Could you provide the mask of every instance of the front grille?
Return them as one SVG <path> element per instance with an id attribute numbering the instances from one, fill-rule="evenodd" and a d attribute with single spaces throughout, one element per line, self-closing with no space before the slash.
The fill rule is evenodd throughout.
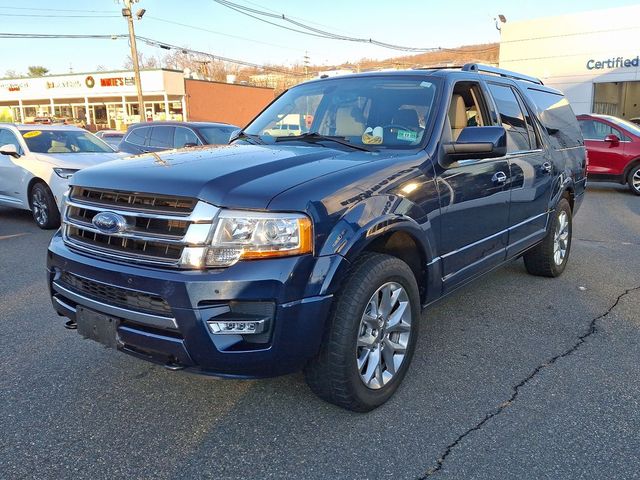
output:
<path id="1" fill-rule="evenodd" d="M 96 301 L 140 312 L 168 317 L 172 317 L 172 312 L 170 306 L 164 299 L 159 296 L 147 293 L 126 289 L 105 284 L 84 278 L 67 272 L 62 272 L 58 281 L 66 288 Z"/>
<path id="2" fill-rule="evenodd" d="M 167 213 L 176 213 L 189 214 L 195 206 L 197 201 L 191 198 L 177 197 L 140 193 L 98 189 L 81 187 L 72 187 L 70 198 L 80 201 L 102 206 L 109 208 L 124 208 Z"/>
<path id="3" fill-rule="evenodd" d="M 199 259 L 206 253 L 206 246 L 211 225 L 218 211 L 214 206 L 194 199 L 144 193 L 103 190 L 76 186 L 72 188 L 66 204 L 63 220 L 63 237 L 68 246 L 80 250 L 86 254 L 129 262 L 184 268 L 197 268 Z M 93 224 L 94 217 L 101 212 L 113 212 L 124 219 L 126 224 L 120 231 L 108 233 Z"/>

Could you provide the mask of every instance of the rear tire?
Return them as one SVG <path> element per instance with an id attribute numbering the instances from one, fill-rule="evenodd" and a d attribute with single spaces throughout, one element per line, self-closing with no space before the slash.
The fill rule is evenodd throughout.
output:
<path id="1" fill-rule="evenodd" d="M 32 214 L 35 222 L 41 229 L 51 229 L 58 228 L 60 224 L 60 214 L 53 195 L 47 185 L 42 182 L 38 182 L 31 187 L 30 198 L 30 202 Z"/>
<path id="2" fill-rule="evenodd" d="M 564 197 L 558 204 L 553 214 L 551 215 L 547 234 L 541 243 L 523 255 L 526 268 L 529 273 L 533 275 L 549 277 L 557 277 L 562 274 L 568 261 L 571 246 L 572 230 L 572 212 L 568 201 Z"/>
<path id="3" fill-rule="evenodd" d="M 414 274 L 407 264 L 395 257 L 378 253 L 364 253 L 353 265 L 340 291 L 335 297 L 321 349 L 318 355 L 309 362 L 305 369 L 306 380 L 313 392 L 326 401 L 352 411 L 367 412 L 385 403 L 398 388 L 407 371 L 415 348 L 421 311 L 419 292 Z"/>
<path id="4" fill-rule="evenodd" d="M 628 184 L 632 192 L 637 195 L 640 195 L 640 164 L 633 168 L 629 173 L 628 178 Z"/>

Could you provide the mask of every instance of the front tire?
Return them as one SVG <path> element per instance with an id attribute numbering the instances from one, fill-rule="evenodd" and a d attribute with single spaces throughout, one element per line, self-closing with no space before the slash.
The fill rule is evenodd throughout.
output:
<path id="1" fill-rule="evenodd" d="M 572 235 L 572 214 L 570 206 L 567 200 L 563 197 L 560 201 L 550 219 L 548 232 L 542 242 L 532 249 L 527 252 L 523 255 L 526 268 L 529 273 L 533 275 L 549 277 L 557 277 L 562 274 L 567 264 L 570 252 Z"/>
<path id="2" fill-rule="evenodd" d="M 420 317 L 420 299 L 415 276 L 407 264 L 395 257 L 378 253 L 365 253 L 354 263 L 341 291 L 336 295 L 320 352 L 305 368 L 306 380 L 313 392 L 324 400 L 349 410 L 361 412 L 369 411 L 385 403 L 398 388 L 408 369 L 415 347 Z"/>
<path id="3" fill-rule="evenodd" d="M 41 229 L 53 229 L 59 227 L 60 223 L 60 214 L 52 193 L 45 183 L 40 182 L 33 185 L 30 194 L 30 201 L 32 214 L 35 222 Z"/>
<path id="4" fill-rule="evenodd" d="M 640 195 L 640 164 L 633 168 L 629 173 L 628 178 L 628 184 L 632 192 L 636 194 L 636 195 Z"/>

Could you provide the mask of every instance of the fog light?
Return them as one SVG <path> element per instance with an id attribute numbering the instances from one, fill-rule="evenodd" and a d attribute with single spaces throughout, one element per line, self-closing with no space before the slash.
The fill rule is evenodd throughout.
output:
<path id="1" fill-rule="evenodd" d="M 225 321 L 223 320 L 214 321 L 208 321 L 209 328 L 213 334 L 223 335 L 227 334 L 232 335 L 237 335 L 260 334 L 266 330 L 267 325 L 267 319 L 263 319 L 259 320 L 244 321 L 234 320 Z"/>

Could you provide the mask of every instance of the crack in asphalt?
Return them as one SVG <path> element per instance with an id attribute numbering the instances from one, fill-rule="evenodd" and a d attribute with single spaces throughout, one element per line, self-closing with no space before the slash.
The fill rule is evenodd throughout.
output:
<path id="1" fill-rule="evenodd" d="M 549 359 L 532 370 L 530 374 L 513 387 L 512 385 L 512 393 L 509 399 L 502 403 L 493 411 L 489 413 L 478 423 L 461 434 L 451 443 L 447 446 L 442 454 L 436 461 L 435 465 L 427 470 L 424 475 L 420 476 L 417 480 L 423 480 L 435 474 L 441 470 L 447 458 L 451 453 L 461 442 L 466 437 L 472 433 L 479 430 L 490 420 L 501 413 L 515 401 L 519 394 L 520 390 L 524 386 L 541 372 L 545 368 L 554 364 L 559 360 L 577 351 L 580 347 L 591 336 L 598 332 L 597 321 L 607 317 L 616 307 L 622 298 L 634 291 L 640 290 L 640 285 L 628 289 L 618 296 L 610 308 L 604 313 L 592 319 L 589 324 L 586 333 L 578 337 L 577 341 L 569 348 L 563 352 Z"/>

